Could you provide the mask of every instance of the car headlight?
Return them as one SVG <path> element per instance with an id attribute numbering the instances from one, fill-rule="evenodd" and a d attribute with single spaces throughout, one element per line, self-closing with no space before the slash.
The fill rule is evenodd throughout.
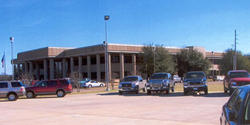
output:
<path id="1" fill-rule="evenodd" d="M 235 82 L 231 82 L 232 87 L 233 86 L 237 86 L 237 83 Z"/>
<path id="2" fill-rule="evenodd" d="M 122 86 L 123 85 L 119 84 L 119 88 L 122 88 Z"/>
<path id="3" fill-rule="evenodd" d="M 188 86 L 190 84 L 188 82 L 184 82 L 184 86 Z"/>

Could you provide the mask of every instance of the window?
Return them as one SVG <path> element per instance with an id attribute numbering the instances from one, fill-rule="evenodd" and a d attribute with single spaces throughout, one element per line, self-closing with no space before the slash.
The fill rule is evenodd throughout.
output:
<path id="1" fill-rule="evenodd" d="M 96 80 L 97 78 L 97 72 L 91 72 L 91 79 Z"/>
<path id="2" fill-rule="evenodd" d="M 100 64 L 105 64 L 105 56 L 100 56 Z"/>
<path id="3" fill-rule="evenodd" d="M 96 56 L 91 56 L 91 63 L 92 65 L 96 64 Z"/>
<path id="4" fill-rule="evenodd" d="M 87 59 L 88 58 L 84 57 L 82 59 L 82 65 L 87 65 Z"/>
<path id="5" fill-rule="evenodd" d="M 235 109 L 237 113 L 240 111 L 240 107 L 246 95 L 246 92 L 245 91 L 241 91 L 239 95 L 238 96 L 237 100 L 235 102 Z"/>
<path id="6" fill-rule="evenodd" d="M 57 85 L 57 81 L 48 81 L 47 85 L 50 87 L 56 86 Z"/>
<path id="7" fill-rule="evenodd" d="M 124 58 L 124 62 L 127 63 L 132 63 L 132 56 L 130 55 L 125 55 Z"/>
<path id="8" fill-rule="evenodd" d="M 120 63 L 120 59 L 119 55 L 114 55 L 112 56 L 111 57 L 111 62 L 114 63 Z"/>
<path id="9" fill-rule="evenodd" d="M 0 83 L 0 88 L 8 88 L 8 83 L 6 82 L 2 82 L 4 83 Z"/>
<path id="10" fill-rule="evenodd" d="M 230 110 L 234 110 L 233 109 L 235 102 L 236 101 L 238 96 L 240 92 L 240 89 L 236 89 L 238 90 L 235 90 L 233 94 L 232 93 L 231 97 L 228 102 L 228 107 Z"/>
<path id="11" fill-rule="evenodd" d="M 40 81 L 39 87 L 46 87 L 48 83 L 47 81 L 42 81 L 41 83 Z"/>
<path id="12" fill-rule="evenodd" d="M 250 124 L 250 96 L 249 94 L 247 101 L 248 99 L 245 110 L 245 114 L 244 118 L 245 124 Z"/>
<path id="13" fill-rule="evenodd" d="M 19 82 L 11 82 L 11 86 L 14 87 L 19 87 L 24 86 Z"/>

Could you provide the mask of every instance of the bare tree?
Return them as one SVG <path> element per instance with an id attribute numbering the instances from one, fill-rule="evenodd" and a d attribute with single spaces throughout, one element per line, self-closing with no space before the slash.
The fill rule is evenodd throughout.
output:
<path id="1" fill-rule="evenodd" d="M 72 74 L 71 72 L 70 79 L 72 80 L 73 84 L 73 88 L 77 88 L 77 92 L 80 92 L 80 84 L 79 73 L 77 72 L 73 72 Z"/>
<path id="2" fill-rule="evenodd" d="M 20 79 L 22 82 L 23 83 L 27 85 L 31 85 L 31 83 L 34 79 L 33 75 L 29 73 L 23 73 L 20 75 Z"/>

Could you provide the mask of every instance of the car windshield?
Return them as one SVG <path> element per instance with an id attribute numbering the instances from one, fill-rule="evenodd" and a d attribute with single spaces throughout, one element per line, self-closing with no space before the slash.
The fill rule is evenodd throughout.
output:
<path id="1" fill-rule="evenodd" d="M 199 72 L 195 72 L 191 73 L 188 73 L 186 74 L 186 78 L 203 78 L 204 76 L 204 74 Z"/>
<path id="2" fill-rule="evenodd" d="M 38 86 L 41 82 L 42 81 L 38 81 L 32 86 Z"/>
<path id="3" fill-rule="evenodd" d="M 249 77 L 248 73 L 246 72 L 231 72 L 230 74 L 230 78 L 238 78 L 245 77 Z"/>
<path id="4" fill-rule="evenodd" d="M 127 77 L 123 79 L 122 82 L 126 82 L 137 81 L 139 79 L 136 77 Z"/>
<path id="5" fill-rule="evenodd" d="M 151 79 L 167 79 L 168 77 L 167 76 L 169 75 L 165 74 L 153 74 L 151 77 Z"/>

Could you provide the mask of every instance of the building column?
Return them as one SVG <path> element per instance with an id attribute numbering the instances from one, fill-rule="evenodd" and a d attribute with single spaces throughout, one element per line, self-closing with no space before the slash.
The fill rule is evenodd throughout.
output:
<path id="1" fill-rule="evenodd" d="M 45 59 L 43 60 L 44 70 L 44 80 L 48 80 L 48 67 L 47 60 Z"/>
<path id="2" fill-rule="evenodd" d="M 109 70 L 108 74 L 109 82 L 111 82 L 112 78 L 112 70 L 111 59 L 111 55 L 112 54 L 108 53 L 108 72 Z"/>
<path id="3" fill-rule="evenodd" d="M 132 54 L 132 74 L 135 75 L 136 75 L 136 54 Z"/>
<path id="4" fill-rule="evenodd" d="M 29 73 L 33 78 L 33 63 L 31 62 L 29 62 Z"/>
<path id="5" fill-rule="evenodd" d="M 124 77 L 124 54 L 122 53 L 120 53 L 120 79 L 121 81 Z"/>
<path id="6" fill-rule="evenodd" d="M 67 77 L 66 76 L 66 60 L 67 59 L 63 58 L 62 63 L 63 63 L 62 70 L 63 74 L 63 78 Z"/>
<path id="7" fill-rule="evenodd" d="M 36 80 L 39 80 L 40 78 L 40 73 L 39 72 L 40 70 L 38 62 L 35 63 L 35 69 L 36 67 L 35 72 Z"/>
<path id="8" fill-rule="evenodd" d="M 13 76 L 14 74 L 14 80 L 16 80 L 18 75 L 18 71 L 17 64 L 13 64 L 14 66 L 14 71 Z"/>
<path id="9" fill-rule="evenodd" d="M 19 79 L 20 73 L 20 64 L 18 62 L 17 67 L 17 79 Z"/>
<path id="10" fill-rule="evenodd" d="M 80 56 L 78 57 L 78 61 L 79 67 L 78 65 L 79 78 L 81 81 L 82 77 L 82 56 Z"/>
<path id="11" fill-rule="evenodd" d="M 28 63 L 26 61 L 24 64 L 25 66 L 24 67 L 25 71 L 24 71 L 26 75 L 28 72 Z"/>
<path id="12" fill-rule="evenodd" d="M 70 64 L 71 74 L 71 78 L 74 74 L 74 58 L 72 56 L 70 59 Z"/>
<path id="13" fill-rule="evenodd" d="M 91 79 L 91 57 L 89 56 L 87 56 L 87 70 L 88 78 Z"/>
<path id="14" fill-rule="evenodd" d="M 96 68 L 98 69 L 96 69 L 97 75 L 97 81 L 101 81 L 101 77 L 100 66 L 100 55 L 98 53 L 96 56 L 96 62 L 97 60 L 96 64 Z"/>
<path id="15" fill-rule="evenodd" d="M 54 79 L 54 59 L 50 59 L 49 61 L 50 65 L 50 79 Z"/>

